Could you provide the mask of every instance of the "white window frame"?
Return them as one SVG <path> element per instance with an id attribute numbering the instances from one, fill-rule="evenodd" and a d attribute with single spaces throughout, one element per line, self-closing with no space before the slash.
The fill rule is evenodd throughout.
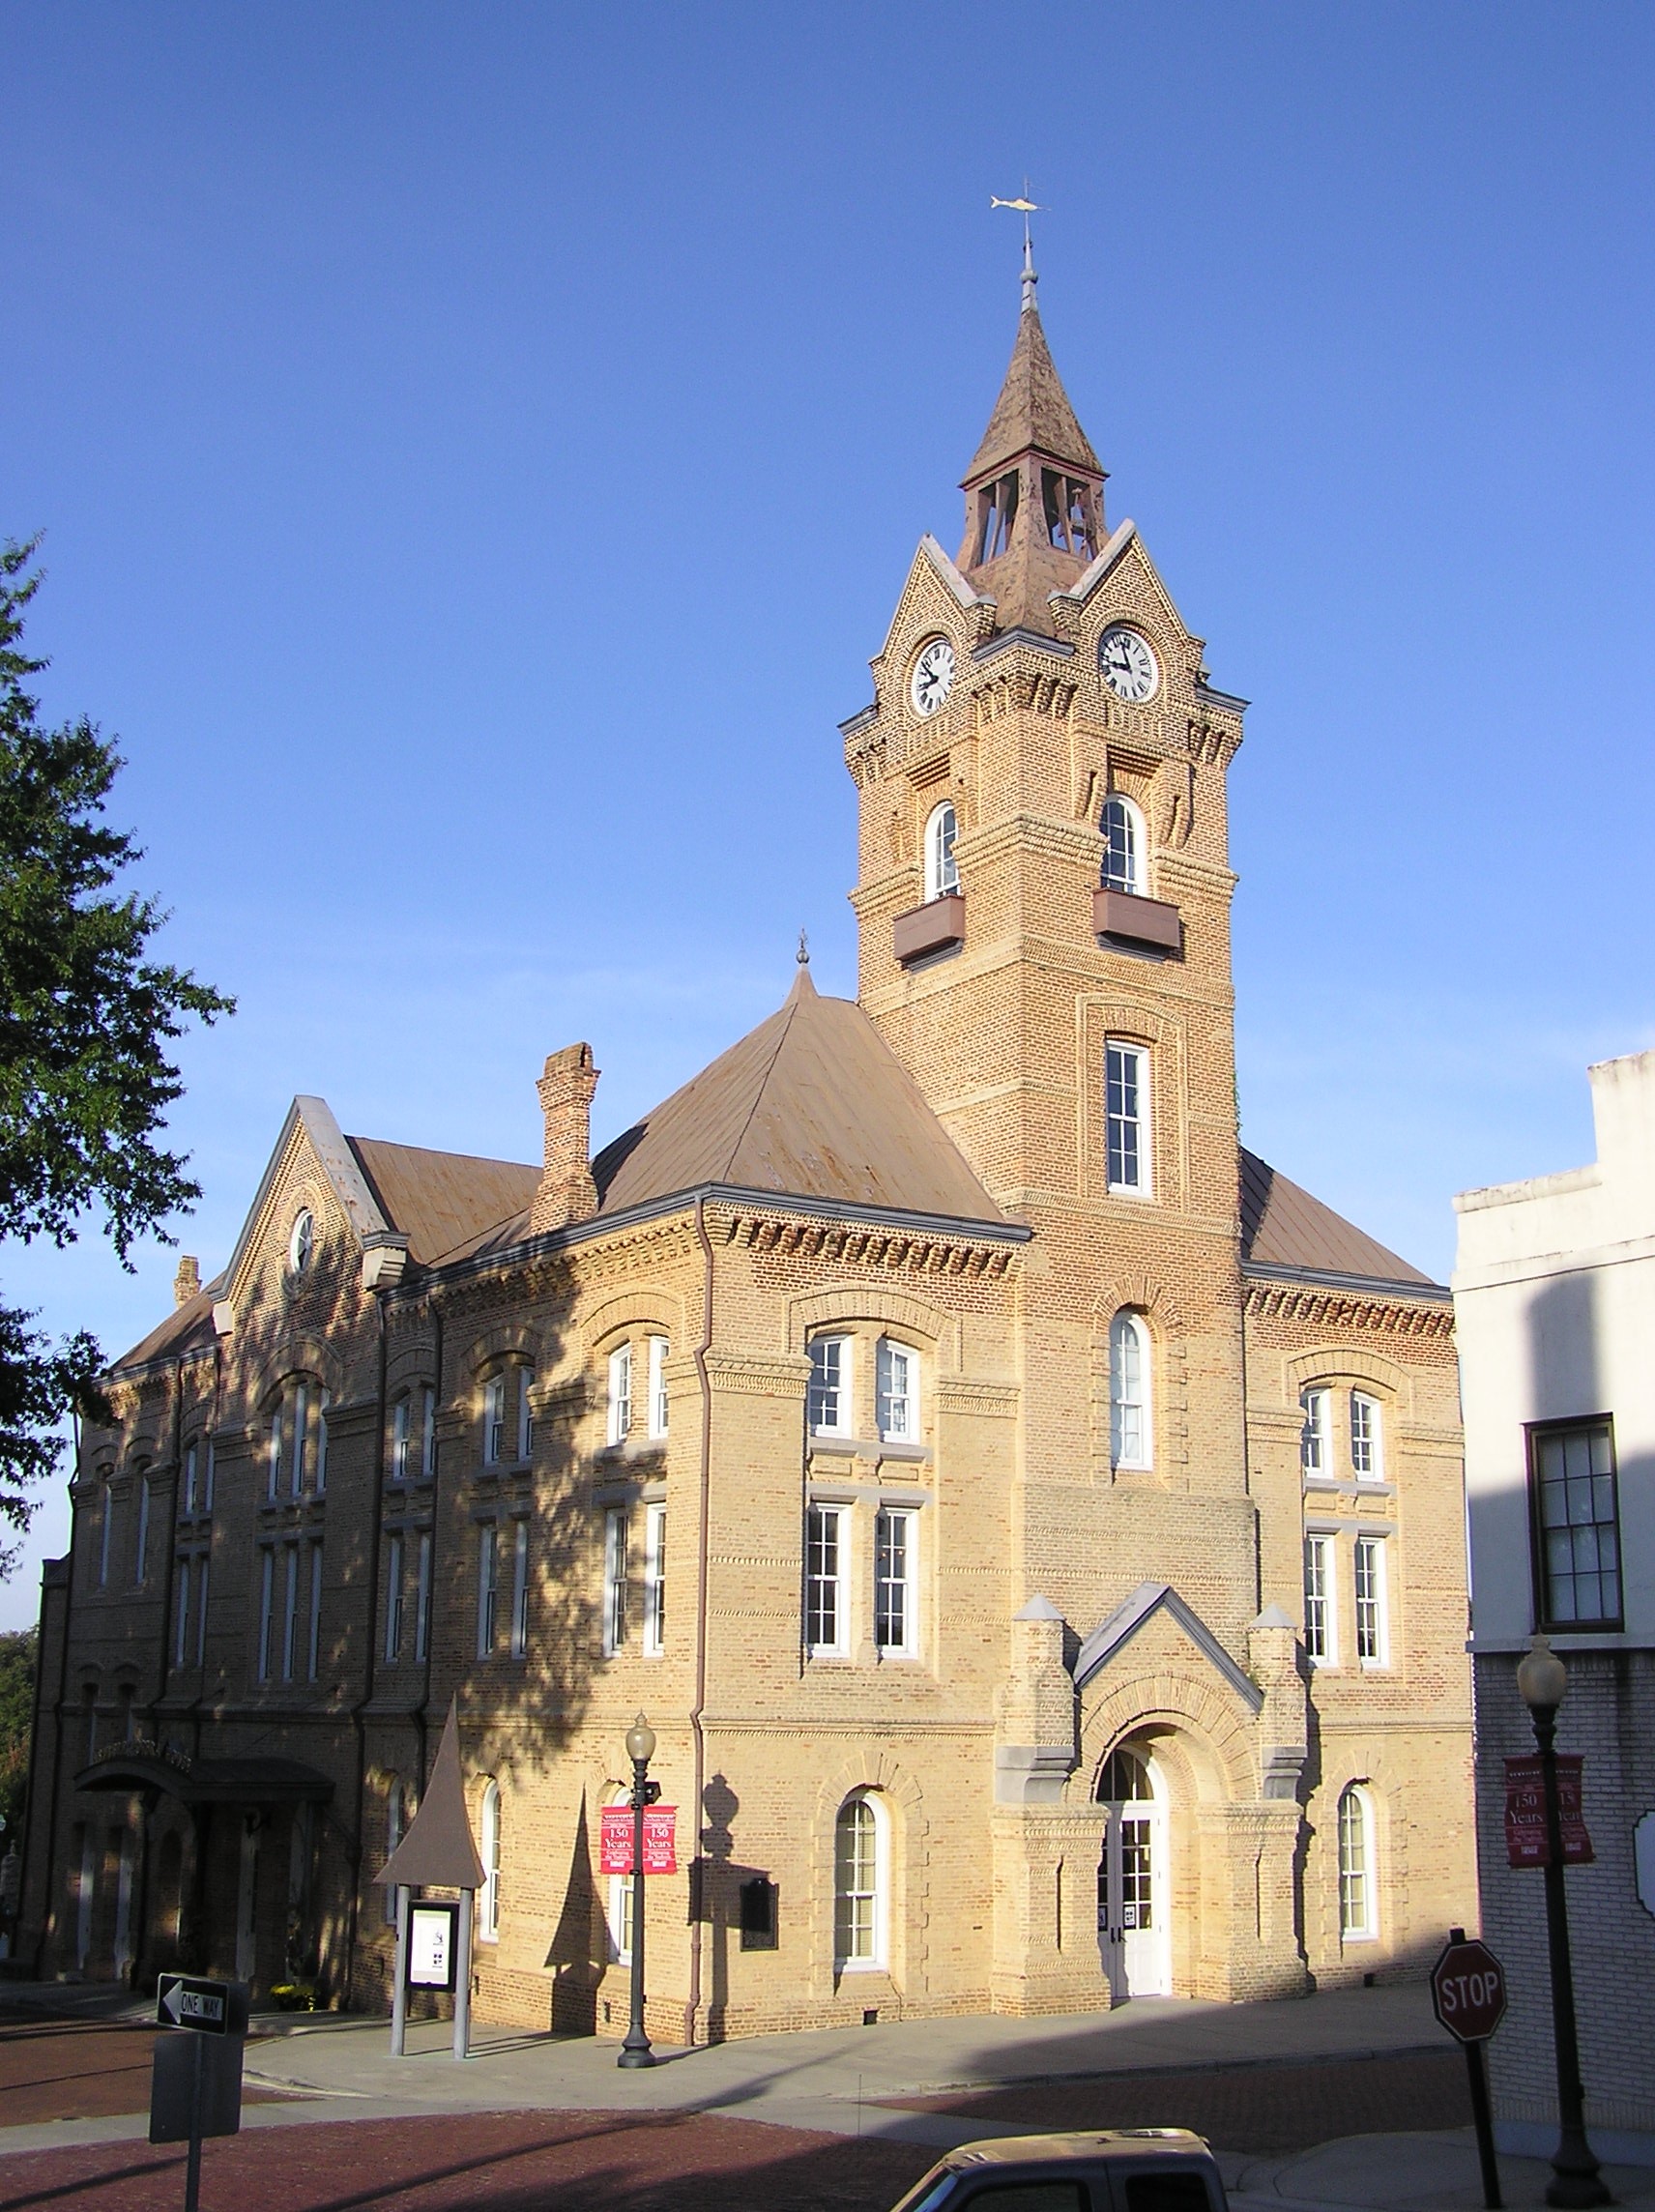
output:
<path id="1" fill-rule="evenodd" d="M 479 1941 L 498 1942 L 500 1928 L 501 1860 L 501 1801 L 498 1782 L 490 1779 L 482 1794 L 479 1817 L 480 1856 L 484 1872 L 483 1883 L 478 1893 L 478 1934 Z"/>
<path id="2" fill-rule="evenodd" d="M 881 1972 L 886 1970 L 888 1956 L 889 1846 L 889 1815 L 879 1791 L 869 1790 L 856 1791 L 841 1804 L 835 1817 L 833 1843 L 834 1866 L 834 1968 L 838 1975 L 860 1971 Z M 873 1834 L 873 1888 L 849 1891 L 841 1884 L 840 1830 L 853 1806 L 865 1806 L 871 1818 Z M 846 1898 L 866 1898 L 870 1907 L 867 1951 L 850 1950 L 842 1939 L 846 1916 L 840 1908 Z"/>
<path id="3" fill-rule="evenodd" d="M 1150 1053 L 1147 1046 L 1132 1039 L 1108 1037 L 1104 1047 L 1104 1137 L 1106 1182 L 1110 1194 L 1148 1199 L 1153 1188 Z M 1110 1102 L 1118 1080 L 1122 1090 L 1122 1108 L 1118 1113 Z M 1135 1111 L 1125 1112 L 1124 1094 L 1130 1081 Z M 1118 1125 L 1121 1135 L 1118 1149 L 1115 1133 Z M 1117 1173 L 1117 1150 L 1120 1155 Z"/>
<path id="4" fill-rule="evenodd" d="M 854 1368 L 853 1340 L 850 1336 L 826 1333 L 810 1339 L 807 1350 L 812 1369 L 807 1386 L 807 1426 L 812 1436 L 840 1436 L 850 1434 Z"/>
<path id="5" fill-rule="evenodd" d="M 1350 1436 L 1352 1471 L 1358 1481 L 1379 1483 L 1385 1480 L 1381 1403 L 1368 1391 L 1352 1390 L 1350 1395 Z"/>
<path id="6" fill-rule="evenodd" d="M 815 1501 L 807 1504 L 805 1521 L 804 1647 L 809 1657 L 845 1657 L 849 1644 L 847 1555 L 852 1508 L 841 1504 Z M 830 1636 L 820 1632 L 830 1627 Z"/>
<path id="7" fill-rule="evenodd" d="M 323 1583 L 323 1543 L 318 1537 L 310 1545 L 310 1586 L 307 1628 L 306 1679 L 312 1682 L 317 1681 L 319 1670 L 321 1609 Z"/>
<path id="8" fill-rule="evenodd" d="M 185 1516 L 193 1516 L 196 1510 L 198 1464 L 198 1447 L 196 1441 L 192 1441 L 185 1448 L 182 1488 L 183 1501 L 182 1511 Z"/>
<path id="9" fill-rule="evenodd" d="M 960 882 L 955 847 L 958 834 L 957 808 L 952 800 L 944 800 L 932 809 L 926 823 L 924 836 L 925 903 L 959 891 Z"/>
<path id="10" fill-rule="evenodd" d="M 420 1531 L 417 1572 L 414 1659 L 421 1663 L 428 1657 L 433 1545 L 432 1531 L 427 1529 Z"/>
<path id="11" fill-rule="evenodd" d="M 1316 1385 L 1301 1391 L 1299 1403 L 1303 1418 L 1300 1435 L 1300 1475 L 1325 1477 L 1332 1473 L 1332 1392 L 1325 1385 Z"/>
<path id="12" fill-rule="evenodd" d="M 107 1586 L 112 1545 L 114 1502 L 111 1477 L 105 1475 L 102 1480 L 102 1485 L 98 1584 L 101 1588 Z"/>
<path id="13" fill-rule="evenodd" d="M 301 1380 L 295 1386 L 293 1404 L 294 1408 L 293 1420 L 294 1432 L 290 1477 L 290 1497 L 295 1499 L 302 1496 L 306 1457 L 309 1401 L 308 1384 Z"/>
<path id="14" fill-rule="evenodd" d="M 396 1664 L 400 1660 L 403 1630 L 404 1593 L 404 1537 L 400 1531 L 392 1531 L 388 1538 L 387 1560 L 387 1580 L 384 1658 L 388 1664 Z"/>
<path id="15" fill-rule="evenodd" d="M 1350 1783 L 1341 1791 L 1336 1808 L 1336 1855 L 1339 1915 L 1342 1943 L 1376 1941 L 1379 1934 L 1375 1812 L 1371 1792 L 1362 1784 Z M 1362 1855 L 1360 1868 L 1351 1862 L 1350 1846 L 1353 1841 Z M 1352 1906 L 1359 1896 L 1362 1915 L 1358 1921 Z M 1355 1818 L 1348 1816 L 1348 1806 Z"/>
<path id="16" fill-rule="evenodd" d="M 316 1409 L 316 1448 L 314 1473 L 314 1494 L 319 1498 L 326 1495 L 328 1474 L 329 1433 L 328 1413 L 332 1396 L 326 1388 L 318 1387 Z"/>
<path id="17" fill-rule="evenodd" d="M 914 1444 L 919 1441 L 919 1410 L 918 1399 L 919 1354 L 912 1345 L 882 1335 L 876 1347 L 876 1423 L 882 1441 Z"/>
<path id="18" fill-rule="evenodd" d="M 669 1431 L 669 1407 L 663 1369 L 670 1354 L 669 1338 L 653 1334 L 648 1340 L 648 1416 L 647 1433 L 651 1439 L 658 1441 L 666 1438 Z"/>
<path id="19" fill-rule="evenodd" d="M 645 1509 L 645 1551 L 644 1555 L 642 1649 L 645 1656 L 659 1657 L 664 1651 L 667 1558 L 666 1546 L 666 1506 L 664 1502 L 650 1502 Z"/>
<path id="20" fill-rule="evenodd" d="M 1154 1465 L 1151 1341 L 1147 1325 L 1139 1314 L 1122 1308 L 1112 1319 L 1109 1335 L 1109 1362 L 1112 1468 L 1139 1471 L 1151 1470 Z"/>
<path id="21" fill-rule="evenodd" d="M 283 1404 L 278 1401 L 272 1413 L 269 1445 L 267 1478 L 267 1501 L 274 1503 L 278 1497 L 285 1433 Z"/>
<path id="22" fill-rule="evenodd" d="M 147 1471 L 140 1471 L 137 1478 L 138 1508 L 133 1579 L 135 1586 L 141 1586 L 147 1582 L 147 1557 L 152 1502 L 150 1477 Z"/>
<path id="23" fill-rule="evenodd" d="M 633 1899 L 633 1878 L 625 1875 L 611 1875 L 608 1878 L 608 1906 L 606 1924 L 610 1952 L 610 1963 L 619 1966 L 629 1966 L 631 1962 L 630 1940 Z M 624 1790 L 616 1789 L 609 1798 L 610 1809 L 621 1807 L 630 1808 L 630 1794 Z"/>
<path id="24" fill-rule="evenodd" d="M 620 1505 L 607 1507 L 604 1514 L 601 1615 L 601 1648 L 604 1656 L 613 1656 L 624 1647 L 626 1623 L 627 1507 Z"/>
<path id="25" fill-rule="evenodd" d="M 421 1475 L 422 1480 L 430 1480 L 434 1474 L 436 1443 L 435 1430 L 436 1409 L 436 1392 L 432 1385 L 423 1385 L 421 1393 Z"/>
<path id="26" fill-rule="evenodd" d="M 1104 848 L 1100 878 L 1102 887 L 1137 896 L 1146 896 L 1147 830 L 1144 816 L 1134 801 L 1121 793 L 1111 793 L 1106 799 L 1098 820 Z M 1119 819 L 1125 831 L 1126 859 L 1125 881 L 1119 880 L 1119 872 L 1111 865 L 1114 856 L 1111 830 L 1112 815 Z"/>
<path id="27" fill-rule="evenodd" d="M 189 1632 L 191 1560 L 188 1554 L 177 1557 L 175 1568 L 178 1591 L 174 1659 L 175 1666 L 181 1668 L 186 1664 L 189 1643 Z"/>
<path id="28" fill-rule="evenodd" d="M 494 1656 L 497 1622 L 499 1557 L 499 1528 L 496 1522 L 478 1523 L 477 1656 L 480 1661 Z"/>
<path id="29" fill-rule="evenodd" d="M 1355 1593 L 1353 1627 L 1356 1655 L 1364 1671 L 1381 1671 L 1389 1667 L 1388 1577 L 1386 1555 L 1388 1539 L 1361 1533 L 1353 1544 L 1353 1586 Z M 1372 1588 L 1364 1595 L 1363 1579 L 1371 1581 Z"/>
<path id="30" fill-rule="evenodd" d="M 392 1482 L 400 1484 L 407 1480 L 408 1461 L 410 1449 L 410 1401 L 406 1392 L 395 1401 L 392 1413 Z"/>
<path id="31" fill-rule="evenodd" d="M 1328 1668 L 1338 1665 L 1337 1574 L 1336 1538 L 1330 1531 L 1308 1530 L 1304 1538 L 1304 1640 L 1307 1656 L 1314 1667 Z M 1312 1605 L 1320 1606 L 1321 1649 L 1317 1649 L 1317 1617 Z"/>
<path id="32" fill-rule="evenodd" d="M 513 1579 L 509 1648 L 512 1658 L 523 1658 L 527 1652 L 530 1587 L 529 1569 L 529 1525 L 527 1517 L 519 1515 L 513 1520 Z"/>
<path id="33" fill-rule="evenodd" d="M 196 1615 L 196 1641 L 195 1663 L 198 1668 L 205 1665 L 210 1566 L 209 1556 L 203 1552 L 198 1562 Z"/>
<path id="34" fill-rule="evenodd" d="M 609 1356 L 607 1370 L 606 1442 L 611 1448 L 625 1443 L 631 1426 L 633 1348 L 629 1340 L 615 1348 Z"/>
<path id="35" fill-rule="evenodd" d="M 525 1364 L 516 1369 L 517 1392 L 517 1457 L 519 1464 L 526 1464 L 533 1458 L 535 1422 L 530 1394 L 535 1379 L 535 1369 Z"/>
<path id="36" fill-rule="evenodd" d="M 297 1667 L 298 1651 L 299 1582 L 299 1547 L 297 1543 L 288 1543 L 281 1548 L 285 1551 L 281 1653 L 281 1678 L 284 1683 L 294 1680 Z"/>
<path id="37" fill-rule="evenodd" d="M 501 1372 L 489 1377 L 484 1384 L 482 1408 L 482 1464 L 490 1466 L 503 1464 L 506 1436 L 506 1376 Z"/>
<path id="38" fill-rule="evenodd" d="M 256 1672 L 260 1683 L 268 1682 L 271 1676 L 271 1635 L 273 1620 L 275 1563 L 275 1546 L 261 1546 L 260 1586 L 261 1590 Z"/>
<path id="39" fill-rule="evenodd" d="M 907 1506 L 880 1506 L 875 1515 L 875 1646 L 881 1660 L 916 1658 L 919 1647 L 918 1596 L 919 1510 Z M 891 1593 L 895 1593 L 895 1611 L 900 1614 L 901 1635 L 887 1638 L 892 1614 Z"/>

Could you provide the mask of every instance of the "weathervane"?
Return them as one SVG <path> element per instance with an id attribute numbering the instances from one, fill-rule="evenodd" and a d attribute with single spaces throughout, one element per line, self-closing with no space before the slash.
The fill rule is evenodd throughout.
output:
<path id="1" fill-rule="evenodd" d="M 1024 263 L 1022 276 L 1023 292 L 1022 307 L 1025 312 L 1034 309 L 1034 288 L 1037 278 L 1032 262 L 1030 218 L 1034 212 L 1045 212 L 1042 204 L 1033 202 L 1030 196 L 1029 179 L 1025 177 L 1022 196 L 1015 198 L 991 197 L 991 209 L 1004 208 L 1022 214 L 1024 226 Z"/>

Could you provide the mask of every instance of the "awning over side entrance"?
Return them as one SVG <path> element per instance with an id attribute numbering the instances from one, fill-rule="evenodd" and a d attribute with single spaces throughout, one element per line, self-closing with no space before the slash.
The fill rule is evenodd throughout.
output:
<path id="1" fill-rule="evenodd" d="M 195 1759 L 151 1745 L 137 1743 L 114 1746 L 73 1777 L 75 1790 L 129 1793 L 146 1791 L 172 1795 L 188 1805 L 222 1804 L 259 1806 L 329 1802 L 334 1786 L 325 1774 L 301 1762 L 280 1758 Z"/>

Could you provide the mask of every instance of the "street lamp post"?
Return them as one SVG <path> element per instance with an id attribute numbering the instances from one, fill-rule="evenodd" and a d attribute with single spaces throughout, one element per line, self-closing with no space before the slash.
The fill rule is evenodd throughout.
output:
<path id="1" fill-rule="evenodd" d="M 630 2015 L 627 2032 L 617 2061 L 621 2068 L 647 2068 L 656 2063 L 645 2027 L 645 1901 L 644 1836 L 645 1811 L 658 1793 L 658 1787 L 648 1780 L 648 1767 L 656 1746 L 656 1737 L 641 1710 L 624 1740 L 633 1767 L 632 1807 L 632 1902 L 630 1958 Z"/>
<path id="2" fill-rule="evenodd" d="M 1519 1690 L 1529 1709 L 1541 1763 L 1548 1845 L 1544 1877 L 1560 2136 L 1552 2162 L 1554 2174 L 1546 2191 L 1547 2204 L 1556 2207 L 1594 2207 L 1613 2201 L 1586 2139 L 1564 1880 L 1563 1843 L 1555 1751 L 1555 1721 L 1567 1685 L 1567 1672 L 1546 1638 L 1538 1635 L 1516 1672 Z"/>

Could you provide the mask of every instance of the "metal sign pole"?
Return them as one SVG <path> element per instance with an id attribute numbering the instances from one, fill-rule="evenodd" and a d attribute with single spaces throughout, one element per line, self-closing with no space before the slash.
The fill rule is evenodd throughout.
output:
<path id="1" fill-rule="evenodd" d="M 470 1889 L 461 1889 L 457 1933 L 455 1999 L 453 2021 L 453 2056 L 457 2061 L 469 2058 L 471 1956 L 475 1892 Z"/>
<path id="2" fill-rule="evenodd" d="M 395 1930 L 391 2054 L 397 2057 L 405 2056 L 405 2047 L 411 1889 L 406 1885 L 398 1885 L 395 1890 Z"/>
<path id="3" fill-rule="evenodd" d="M 1466 2057 L 1469 2089 L 1486 2206 L 1490 2212 L 1500 2212 L 1502 2203 L 1494 2138 L 1486 2061 L 1487 2041 L 1467 2041 L 1464 2046 Z"/>
<path id="4" fill-rule="evenodd" d="M 187 2163 L 185 2212 L 198 2212 L 202 2135 L 202 2081 L 204 2058 L 204 2044 L 201 2035 L 193 2035 L 190 2040 L 192 2058 L 189 2133 Z"/>

